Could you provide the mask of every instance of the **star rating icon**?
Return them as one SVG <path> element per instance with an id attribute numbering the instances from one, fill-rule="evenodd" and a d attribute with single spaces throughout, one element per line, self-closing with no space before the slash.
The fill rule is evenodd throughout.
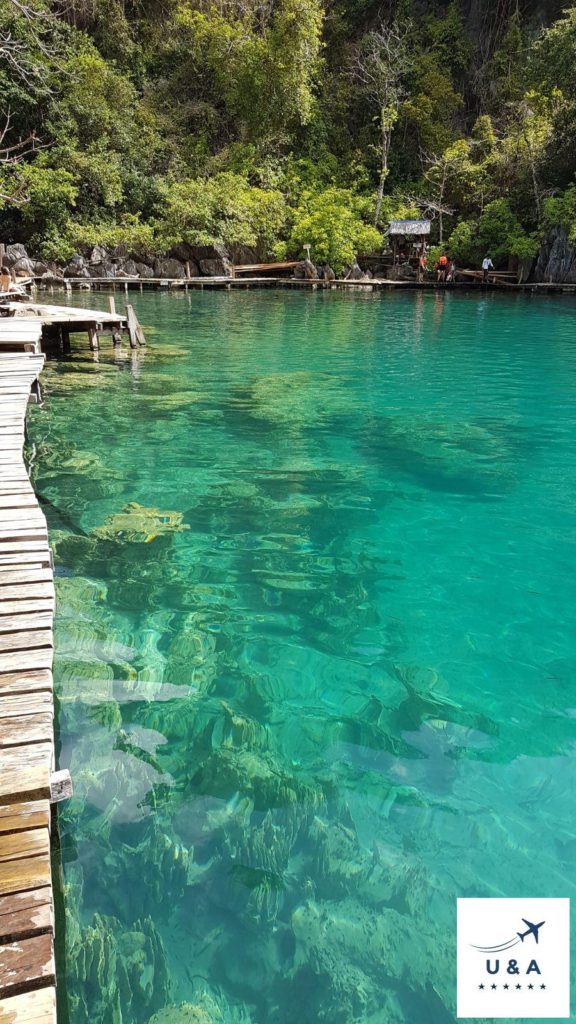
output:
<path id="1" fill-rule="evenodd" d="M 511 986 L 507 982 L 500 987 L 504 990 L 510 990 Z M 492 990 L 497 990 L 499 986 L 495 983 L 493 983 L 488 987 Z M 483 982 L 478 985 L 479 990 L 485 990 L 487 986 Z M 529 990 L 534 990 L 535 986 L 531 982 L 525 987 Z M 522 989 L 522 985 L 518 983 L 514 986 L 517 991 L 519 991 Z M 547 985 L 543 983 L 538 987 L 542 990 L 546 990 Z"/>

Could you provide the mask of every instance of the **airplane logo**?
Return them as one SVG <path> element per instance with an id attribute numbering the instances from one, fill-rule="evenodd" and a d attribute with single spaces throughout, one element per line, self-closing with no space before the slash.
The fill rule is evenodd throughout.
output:
<path id="1" fill-rule="evenodd" d="M 516 932 L 522 943 L 526 937 L 533 934 L 536 944 L 539 940 L 538 934 L 540 929 L 545 923 L 545 921 L 535 924 L 523 918 L 522 919 L 523 923 L 528 926 L 526 931 L 522 933 Z"/>
<path id="2" fill-rule="evenodd" d="M 503 952 L 524 941 L 526 937 L 532 935 L 538 945 L 539 937 L 539 930 L 545 924 L 545 920 L 535 924 L 524 918 L 521 919 L 527 927 L 526 931 L 522 932 L 518 931 L 516 935 L 505 941 L 493 946 L 479 946 L 473 945 L 473 948 L 485 953 Z"/>

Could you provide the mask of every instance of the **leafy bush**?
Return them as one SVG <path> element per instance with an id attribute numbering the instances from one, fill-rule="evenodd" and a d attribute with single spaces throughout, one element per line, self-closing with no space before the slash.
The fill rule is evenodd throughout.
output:
<path id="1" fill-rule="evenodd" d="M 478 264 L 488 254 L 495 262 L 504 260 L 511 256 L 519 258 L 529 258 L 535 255 L 538 247 L 536 236 L 526 232 L 506 199 L 498 199 L 488 204 L 478 219 L 460 222 L 451 234 L 447 248 L 451 255 L 460 263 Z"/>
<path id="2" fill-rule="evenodd" d="M 157 223 L 157 236 L 164 248 L 168 249 L 181 242 L 197 245 L 209 245 L 219 243 L 226 245 L 237 244 L 260 246 L 266 251 L 270 250 L 286 219 L 285 199 L 279 191 L 251 186 L 244 177 L 227 171 L 209 179 L 190 179 L 174 184 L 167 188 L 162 219 Z"/>
<path id="3" fill-rule="evenodd" d="M 287 245 L 288 252 L 294 257 L 303 256 L 305 244 L 311 245 L 311 257 L 316 262 L 329 263 L 336 272 L 341 272 L 359 254 L 366 254 L 382 250 L 382 235 L 377 229 L 366 223 L 365 219 L 370 208 L 369 203 L 349 190 L 332 187 L 318 193 L 307 192 L 302 195 L 300 204 L 294 212 L 292 226 Z"/>

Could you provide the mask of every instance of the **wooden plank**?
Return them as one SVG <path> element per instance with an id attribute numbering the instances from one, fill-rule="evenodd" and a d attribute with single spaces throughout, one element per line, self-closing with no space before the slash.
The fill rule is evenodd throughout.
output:
<path id="1" fill-rule="evenodd" d="M 0 835 L 0 864 L 12 861 L 31 858 L 44 855 L 48 857 L 50 852 L 49 843 L 49 834 L 47 828 L 36 828 L 14 833 Z"/>
<path id="2" fill-rule="evenodd" d="M 36 509 L 22 508 L 7 508 L 9 509 L 0 508 L 0 524 L 3 525 L 7 521 L 11 522 L 22 521 L 23 525 L 41 523 L 46 522 L 43 514 L 37 505 Z"/>
<path id="3" fill-rule="evenodd" d="M 15 651 L 19 652 L 43 648 L 53 648 L 53 639 L 52 628 L 50 628 L 17 631 L 12 633 L 9 632 L 0 634 L 0 653 Z"/>
<path id="4" fill-rule="evenodd" d="M 52 901 L 43 894 L 51 892 L 47 888 L 34 890 L 29 893 L 21 893 L 0 897 L 0 943 L 5 944 L 42 934 L 54 934 L 54 919 Z M 32 905 L 21 905 L 22 897 L 27 898 L 27 903 Z M 33 896 L 37 897 L 35 901 L 30 900 Z"/>
<path id="5" fill-rule="evenodd" d="M 0 541 L 0 554 L 16 552 L 39 551 L 44 551 L 49 552 L 50 548 L 47 542 L 23 538 L 15 541 Z"/>
<path id="6" fill-rule="evenodd" d="M 50 828 L 50 805 L 48 800 L 38 800 L 6 805 L 0 805 L 0 833 L 9 833 L 30 828 Z"/>
<path id="7" fill-rule="evenodd" d="M 26 539 L 30 540 L 41 541 L 46 545 L 48 540 L 47 527 L 45 524 L 23 529 L 19 526 L 16 530 L 9 525 L 5 528 L 0 525 L 0 544 L 7 542 L 18 542 L 22 543 Z"/>
<path id="8" fill-rule="evenodd" d="M 51 712 L 47 714 L 32 714 L 19 717 L 0 719 L 0 748 L 14 747 L 23 744 L 31 744 L 42 741 L 51 741 L 53 736 L 53 716 Z"/>
<path id="9" fill-rule="evenodd" d="M 38 691 L 31 694 L 27 693 L 21 694 L 4 694 L 0 702 L 0 724 L 6 719 L 18 717 L 25 715 L 35 715 L 41 713 L 52 714 L 52 697 L 50 692 L 42 691 Z"/>
<path id="10" fill-rule="evenodd" d="M 25 652 L 21 651 L 9 651 L 0 653 L 0 673 L 5 672 L 23 671 L 34 668 L 43 669 L 50 669 L 52 666 L 53 656 L 53 652 L 52 648 L 44 647 Z"/>
<path id="11" fill-rule="evenodd" d="M 8 600 L 3 599 L 0 603 L 0 616 L 8 616 L 12 614 L 18 614 L 36 611 L 43 611 L 54 610 L 55 602 L 54 594 L 50 597 L 35 597 L 18 600 L 16 599 Z"/>
<path id="12" fill-rule="evenodd" d="M 0 748 L 0 802 L 9 803 L 17 803 L 29 800 L 50 798 L 50 764 L 52 756 L 52 744 L 38 743 L 16 747 Z M 37 751 L 46 747 L 50 749 L 43 753 L 38 763 L 33 763 Z M 0 892 L 2 882 L 0 878 Z"/>
<path id="13" fill-rule="evenodd" d="M 17 491 L 9 493 L 0 493 L 0 508 L 14 508 L 19 507 L 21 508 L 33 506 L 38 507 L 37 499 L 30 487 L 29 492 L 25 490 Z"/>
<path id="14" fill-rule="evenodd" d="M 3 588 L 8 585 L 17 584 L 29 584 L 47 582 L 51 582 L 53 578 L 53 574 L 51 568 L 35 569 L 31 569 L 24 567 L 15 569 L 3 566 L 0 570 L 0 601 L 2 598 Z"/>
<path id="15" fill-rule="evenodd" d="M 19 670 L 0 674 L 0 699 L 4 699 L 5 694 L 32 693 L 40 690 L 47 691 L 51 693 L 53 689 L 53 679 L 52 672 L 48 669 L 32 669 L 27 671 Z"/>
<path id="16" fill-rule="evenodd" d="M 4 895 L 37 889 L 51 884 L 50 858 L 46 856 L 37 856 L 4 863 L 0 872 L 0 895 Z M 2 973 L 0 967 L 0 978 Z"/>
<path id="17" fill-rule="evenodd" d="M 7 585 L 1 584 L 2 596 L 2 601 L 14 599 L 19 600 L 24 600 L 36 597 L 54 597 L 55 592 L 53 582 L 49 578 L 48 580 Z"/>
<path id="18" fill-rule="evenodd" d="M 5 997 L 29 990 L 55 984 L 55 967 L 53 951 L 52 936 L 44 934 L 0 947 L 0 996 Z"/>
<path id="19" fill-rule="evenodd" d="M 21 552 L 23 551 L 10 554 L 4 554 L 0 553 L 0 572 L 19 567 L 25 567 L 29 569 L 44 569 L 50 566 L 51 562 L 49 552 L 43 555 L 39 552 Z"/>
<path id="20" fill-rule="evenodd" d="M 51 629 L 53 622 L 53 613 L 50 611 L 43 612 L 39 611 L 30 613 L 7 615 L 2 615 L 2 604 L 0 601 L 0 634 L 10 632 L 40 628 Z"/>
<path id="21" fill-rule="evenodd" d="M 0 1000 L 0 1024 L 56 1024 L 56 992 L 54 987 L 47 987 Z"/>

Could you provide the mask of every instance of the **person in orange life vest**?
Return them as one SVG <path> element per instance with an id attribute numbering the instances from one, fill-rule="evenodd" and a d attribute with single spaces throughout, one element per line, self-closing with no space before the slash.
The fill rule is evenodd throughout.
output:
<path id="1" fill-rule="evenodd" d="M 437 265 L 437 281 L 444 281 L 446 277 L 446 274 L 448 266 L 448 258 L 446 254 L 442 254 L 439 259 Z"/>

